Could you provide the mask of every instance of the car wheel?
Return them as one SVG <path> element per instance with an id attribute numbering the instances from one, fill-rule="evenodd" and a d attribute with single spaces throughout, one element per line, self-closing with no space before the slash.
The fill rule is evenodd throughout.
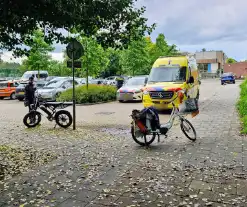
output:
<path id="1" fill-rule="evenodd" d="M 11 101 L 12 100 L 16 99 L 16 97 L 15 93 L 12 93 L 10 97 Z"/>
<path id="2" fill-rule="evenodd" d="M 235 81 L 233 81 L 233 84 L 235 84 Z"/>
<path id="3" fill-rule="evenodd" d="M 119 100 L 120 104 L 121 103 L 125 102 L 123 100 Z"/>
<path id="4" fill-rule="evenodd" d="M 23 98 L 18 98 L 19 101 L 23 101 L 25 99 Z"/>
<path id="5" fill-rule="evenodd" d="M 0 100 L 3 100 L 4 98 L 5 97 L 0 97 Z"/>

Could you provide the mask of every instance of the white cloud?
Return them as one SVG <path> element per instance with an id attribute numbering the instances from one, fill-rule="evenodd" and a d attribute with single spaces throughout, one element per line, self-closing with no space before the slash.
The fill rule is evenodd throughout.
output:
<path id="1" fill-rule="evenodd" d="M 55 52 L 57 53 L 54 52 L 49 54 L 53 57 L 51 58 L 58 61 L 63 61 L 64 59 L 63 54 L 64 56 L 63 52 Z"/>
<path id="2" fill-rule="evenodd" d="M 21 58 L 14 58 L 12 54 L 14 53 L 11 52 L 3 52 L 2 56 L 1 54 L 1 59 L 6 62 L 13 62 L 20 63 L 21 65 L 22 61 L 27 57 Z M 52 58 L 53 59 L 58 61 L 62 61 L 64 60 L 63 56 L 63 52 L 51 52 L 50 54 Z"/>
<path id="3" fill-rule="evenodd" d="M 12 52 L 3 52 L 3 54 L 1 54 L 1 59 L 6 62 L 12 62 L 21 63 L 23 59 L 24 58 L 14 58 L 12 54 Z"/>

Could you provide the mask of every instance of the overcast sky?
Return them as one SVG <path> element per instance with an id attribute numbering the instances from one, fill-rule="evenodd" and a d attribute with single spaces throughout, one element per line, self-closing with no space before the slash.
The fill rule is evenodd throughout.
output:
<path id="1" fill-rule="evenodd" d="M 205 1 L 199 0 L 188 0 L 184 1 L 180 0 L 140 0 L 139 3 L 147 7 L 146 15 L 150 23 L 155 21 L 158 25 L 156 31 L 152 34 L 152 38 L 156 37 L 158 33 L 164 33 L 169 43 L 174 43 L 182 50 L 194 52 L 203 48 L 210 50 L 222 50 L 230 57 L 232 57 L 238 60 L 247 59 L 247 28 L 246 24 L 247 16 L 246 10 L 247 6 L 247 1 L 241 0 L 209 0 Z"/>
<path id="2" fill-rule="evenodd" d="M 226 53 L 228 57 L 232 57 L 237 60 L 242 60 L 247 59 L 247 28 L 246 24 L 247 16 L 246 10 L 247 6 L 247 1 L 241 0 L 209 0 L 205 1 L 199 0 L 189 0 L 185 1 L 179 0 L 139 0 L 138 6 L 143 5 L 147 7 L 145 15 L 148 19 L 148 23 L 157 23 L 157 27 L 151 36 L 154 41 L 159 33 L 164 33 L 167 39 L 169 44 L 176 44 L 180 50 L 185 51 L 194 52 L 199 51 L 203 48 L 210 50 L 222 50 Z M 63 48 L 61 46 L 57 46 L 53 54 L 52 53 L 53 58 L 60 60 L 63 57 L 61 53 Z M 11 56 L 11 53 L 5 53 L 3 58 L 8 60 Z"/>

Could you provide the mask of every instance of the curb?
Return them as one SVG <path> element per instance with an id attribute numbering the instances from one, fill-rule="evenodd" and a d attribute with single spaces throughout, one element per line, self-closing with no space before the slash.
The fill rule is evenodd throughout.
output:
<path id="1" fill-rule="evenodd" d="M 77 104 L 75 105 L 78 106 L 86 106 L 95 105 L 109 103 L 113 103 L 117 101 L 108 101 L 104 102 L 91 103 Z"/>

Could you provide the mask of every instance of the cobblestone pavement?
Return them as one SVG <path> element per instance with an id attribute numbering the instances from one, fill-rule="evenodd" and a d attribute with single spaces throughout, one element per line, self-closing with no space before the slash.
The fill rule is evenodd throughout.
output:
<path id="1" fill-rule="evenodd" d="M 46 165 L 32 170 L 19 176 L 0 183 L 0 206 L 84 206 L 89 207 L 112 206 L 218 206 L 247 206 L 247 171 L 247 143 L 245 137 L 239 135 L 240 127 L 235 105 L 239 93 L 238 84 L 234 85 L 219 86 L 215 83 L 208 82 L 208 88 L 214 88 L 206 100 L 202 96 L 200 115 L 190 120 L 196 128 L 198 135 L 198 139 L 194 144 L 186 139 L 177 126 L 173 128 L 167 139 L 153 145 L 148 149 L 137 146 L 131 138 L 126 124 L 112 124 L 112 128 L 108 123 L 108 129 L 100 125 L 97 129 L 93 125 L 85 127 L 79 127 L 77 131 L 56 129 L 52 130 L 45 126 L 32 130 L 26 130 L 20 125 L 1 120 L 0 125 L 3 132 L 0 138 L 1 143 L 22 147 L 31 146 L 36 149 L 46 149 L 57 154 L 58 159 Z"/>

